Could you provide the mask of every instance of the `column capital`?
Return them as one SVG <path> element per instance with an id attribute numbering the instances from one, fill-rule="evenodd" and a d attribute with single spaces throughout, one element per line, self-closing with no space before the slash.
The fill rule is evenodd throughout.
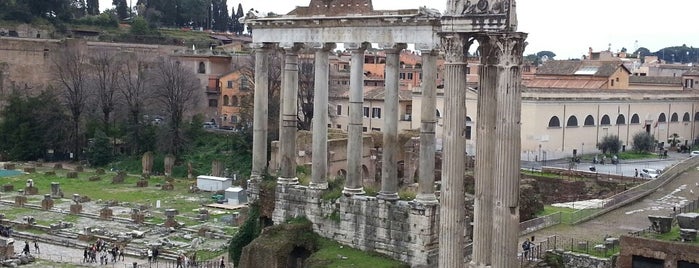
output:
<path id="1" fill-rule="evenodd" d="M 337 47 L 337 44 L 335 43 L 327 43 L 315 42 L 313 43 L 308 43 L 304 46 L 307 48 L 313 49 L 316 50 L 331 51 Z"/>
<path id="2" fill-rule="evenodd" d="M 259 50 L 272 49 L 277 45 L 274 43 L 261 43 L 257 42 L 259 43 L 252 43 L 248 46 L 254 50 Z"/>
<path id="3" fill-rule="evenodd" d="M 445 58 L 448 63 L 465 63 L 467 54 L 470 47 L 475 39 L 471 36 L 466 34 L 458 33 L 448 33 L 441 36 L 441 46 L 445 53 Z"/>
<path id="4" fill-rule="evenodd" d="M 371 45 L 371 44 L 367 42 L 363 42 L 365 43 L 344 43 L 344 47 L 347 49 L 352 51 L 353 50 L 364 51 L 372 46 Z"/>
<path id="5" fill-rule="evenodd" d="M 381 43 L 383 44 L 379 44 L 379 48 L 383 50 L 387 53 L 401 53 L 399 52 L 407 48 L 407 44 L 403 43 Z"/>
<path id="6" fill-rule="evenodd" d="M 279 43 L 279 47 L 286 53 L 290 52 L 293 53 L 299 53 L 297 52 L 304 48 L 304 44 L 302 43 L 296 43 L 286 42 L 284 43 Z"/>
<path id="7" fill-rule="evenodd" d="M 478 36 L 479 47 L 481 58 L 481 64 L 486 65 L 518 66 L 523 64 L 523 53 L 527 44 L 525 41 L 527 36 L 526 33 L 517 32 L 513 33 L 491 33 Z"/>

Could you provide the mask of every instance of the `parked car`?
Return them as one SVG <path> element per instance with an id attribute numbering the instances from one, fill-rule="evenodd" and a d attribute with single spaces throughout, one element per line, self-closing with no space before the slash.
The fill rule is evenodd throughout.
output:
<path id="1" fill-rule="evenodd" d="M 203 124 L 203 128 L 208 129 L 216 129 L 217 127 L 216 123 L 212 122 L 204 122 Z"/>
<path id="2" fill-rule="evenodd" d="M 640 175 L 641 178 L 655 179 L 656 178 L 661 174 L 660 170 L 654 169 L 649 169 L 645 168 L 641 170 Z"/>
<path id="3" fill-rule="evenodd" d="M 699 151 L 693 151 L 690 153 L 690 157 L 693 157 L 699 155 Z"/>

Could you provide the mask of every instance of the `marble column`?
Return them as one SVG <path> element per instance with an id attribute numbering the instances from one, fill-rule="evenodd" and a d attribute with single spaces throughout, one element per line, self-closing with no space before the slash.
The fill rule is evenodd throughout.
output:
<path id="1" fill-rule="evenodd" d="M 328 135 L 328 99 L 329 77 L 329 52 L 337 46 L 333 42 L 326 44 L 320 44 L 316 47 L 315 58 L 314 108 L 312 132 L 312 179 L 309 187 L 316 189 L 328 189 L 327 177 L 328 171 L 328 151 L 327 147 Z"/>
<path id="2" fill-rule="evenodd" d="M 494 132 L 494 154 L 498 157 L 493 157 L 492 167 L 493 183 L 493 209 L 492 254 L 492 267 L 516 267 L 518 263 L 517 257 L 519 230 L 519 202 L 521 131 L 521 102 L 522 74 L 521 69 L 526 37 L 526 33 L 492 33 L 486 35 L 480 43 L 483 48 L 481 50 L 484 61 L 497 67 L 483 77 L 494 83 L 496 105 Z"/>
<path id="3" fill-rule="evenodd" d="M 343 190 L 343 194 L 350 195 L 364 194 L 362 175 L 363 143 L 363 135 L 362 130 L 363 124 L 364 76 L 363 71 L 364 61 L 364 53 L 367 48 L 366 44 L 358 43 L 347 43 L 344 47 L 351 51 L 351 61 L 349 108 L 348 142 L 347 149 L 347 175 L 345 185 Z"/>
<path id="4" fill-rule="evenodd" d="M 251 172 L 251 180 L 261 180 L 266 170 L 267 164 L 267 144 L 268 122 L 268 94 L 269 88 L 268 81 L 269 53 L 272 45 L 268 44 L 256 44 L 255 53 L 255 81 L 253 125 L 253 156 Z"/>
<path id="5" fill-rule="evenodd" d="M 429 203 L 433 204 L 438 202 L 434 193 L 435 163 L 436 140 L 435 133 L 435 127 L 437 122 L 436 113 L 436 90 L 437 68 L 436 59 L 437 61 L 438 52 L 434 50 L 426 50 L 422 52 L 422 72 L 423 76 L 421 86 L 422 90 L 421 117 L 420 145 L 419 158 L 419 177 L 418 192 L 416 198 L 417 201 L 425 204 Z"/>
<path id="6" fill-rule="evenodd" d="M 444 87 L 445 92 L 444 103 L 445 107 L 443 137 L 443 156 L 442 181 L 440 202 L 439 267 L 464 267 L 464 236 L 466 227 L 465 216 L 465 191 L 464 187 L 465 165 L 465 120 L 466 114 L 465 99 L 467 88 L 467 66 L 466 55 L 471 42 L 466 34 L 448 34 L 442 37 L 442 43 L 445 53 L 444 76 L 445 80 Z"/>
<path id="7" fill-rule="evenodd" d="M 383 149 L 382 158 L 381 189 L 378 194 L 378 198 L 391 201 L 399 199 L 398 192 L 398 183 L 397 164 L 398 149 L 403 147 L 398 143 L 399 97 L 400 52 L 407 47 L 405 44 L 390 44 L 384 50 L 386 54 L 385 75 L 385 85 L 383 115 Z"/>
<path id="8" fill-rule="evenodd" d="M 485 57 L 481 57 L 481 65 L 479 69 L 479 80 L 476 139 L 476 163 L 489 163 L 476 165 L 474 169 L 475 186 L 474 207 L 473 244 L 472 260 L 469 267 L 489 267 L 491 263 L 493 220 L 493 174 L 494 170 L 492 164 L 496 160 L 494 151 L 495 145 L 495 119 L 497 102 L 495 98 L 497 84 L 494 80 L 498 66 Z M 480 53 L 489 52 L 491 47 L 480 45 Z M 478 42 L 486 42 L 487 39 L 480 38 Z"/>
<path id="9" fill-rule="evenodd" d="M 296 161 L 297 151 L 296 147 L 297 119 L 298 109 L 297 105 L 298 91 L 298 55 L 301 45 L 288 43 L 290 44 L 280 44 L 284 49 L 284 56 L 285 60 L 284 71 L 284 77 L 281 96 L 284 100 L 282 109 L 283 113 L 282 122 L 282 128 L 280 132 L 279 141 L 281 159 L 279 176 L 277 180 L 278 184 L 298 184 L 298 179 L 296 176 Z"/>

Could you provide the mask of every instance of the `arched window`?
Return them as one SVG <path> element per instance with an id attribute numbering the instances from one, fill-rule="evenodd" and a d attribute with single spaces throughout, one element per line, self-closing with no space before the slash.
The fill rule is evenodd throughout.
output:
<path id="1" fill-rule="evenodd" d="M 608 115 L 604 115 L 601 119 L 600 125 L 610 125 L 610 119 Z"/>
<path id="2" fill-rule="evenodd" d="M 639 124 L 640 122 L 640 120 L 638 114 L 634 114 L 631 119 L 630 123 L 633 124 Z"/>
<path id="3" fill-rule="evenodd" d="M 678 122 L 679 120 L 678 115 L 677 113 L 673 113 L 671 116 L 671 120 L 669 121 L 674 122 Z"/>
<path id="4" fill-rule="evenodd" d="M 697 112 L 696 114 L 695 112 L 694 121 L 699 121 L 699 112 Z"/>
<path id="5" fill-rule="evenodd" d="M 230 117 L 231 123 L 237 123 L 238 121 L 238 120 L 237 116 L 232 116 Z"/>
<path id="6" fill-rule="evenodd" d="M 566 127 L 578 127 L 578 121 L 576 117 L 574 116 L 570 116 L 567 121 Z"/>
<path id="7" fill-rule="evenodd" d="M 437 108 L 436 110 L 436 116 L 437 118 L 441 118 L 441 113 Z"/>
<path id="8" fill-rule="evenodd" d="M 685 112 L 683 116 L 682 122 L 683 120 L 683 122 L 687 122 L 691 121 L 690 118 L 690 114 L 687 112 Z"/>
<path id="9" fill-rule="evenodd" d="M 471 117 L 467 116 L 466 118 L 466 122 L 471 122 L 472 121 Z"/>
<path id="10" fill-rule="evenodd" d="M 239 100 L 237 96 L 232 96 L 231 101 L 231 106 L 236 106 L 236 107 L 240 105 L 239 102 Z"/>
<path id="11" fill-rule="evenodd" d="M 595 125 L 594 120 L 594 118 L 590 115 L 589 115 L 585 118 L 584 125 L 585 126 L 593 126 Z"/>
<path id="12" fill-rule="evenodd" d="M 225 95 L 223 97 L 223 104 L 224 106 L 228 106 L 229 104 L 229 96 Z"/>
<path id="13" fill-rule="evenodd" d="M 206 66 L 204 62 L 200 62 L 198 66 L 198 73 L 201 74 L 205 74 L 206 72 Z"/>
<path id="14" fill-rule="evenodd" d="M 548 126 L 550 128 L 556 128 L 560 127 L 560 121 L 558 117 L 557 116 L 553 116 L 550 120 Z"/>
<path id="15" fill-rule="evenodd" d="M 625 125 L 625 116 L 621 114 L 619 115 L 618 116 L 616 120 L 616 125 Z"/>
<path id="16" fill-rule="evenodd" d="M 664 113 L 661 113 L 658 118 L 658 122 L 665 122 L 667 121 L 666 116 Z"/>

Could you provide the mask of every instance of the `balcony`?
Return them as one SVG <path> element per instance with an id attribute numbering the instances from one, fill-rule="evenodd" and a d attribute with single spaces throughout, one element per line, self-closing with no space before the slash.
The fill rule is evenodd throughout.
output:
<path id="1" fill-rule="evenodd" d="M 221 89 L 220 86 L 214 86 L 216 87 L 208 86 L 206 88 L 206 93 L 209 94 L 213 95 L 217 95 L 221 93 Z"/>

